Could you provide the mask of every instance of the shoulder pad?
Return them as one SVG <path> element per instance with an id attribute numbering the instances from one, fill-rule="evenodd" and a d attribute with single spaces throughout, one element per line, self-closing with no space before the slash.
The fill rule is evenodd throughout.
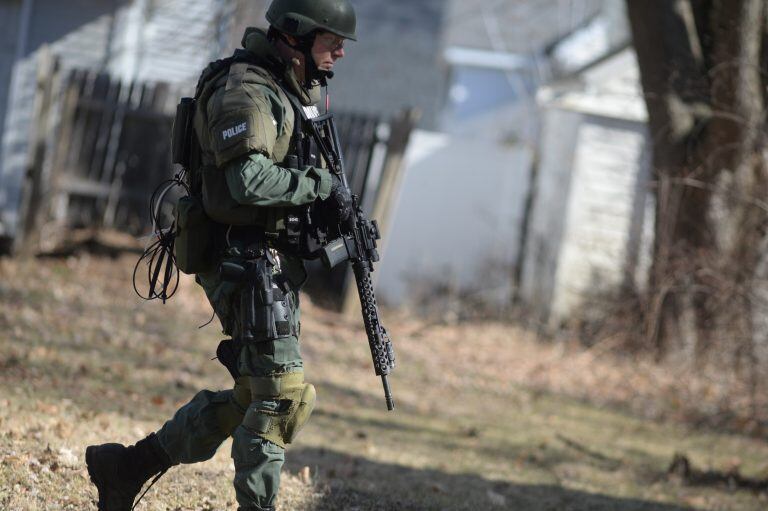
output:
<path id="1" fill-rule="evenodd" d="M 200 96 L 203 89 L 217 75 L 221 73 L 231 65 L 233 61 L 233 57 L 229 57 L 224 59 L 220 59 L 209 63 L 207 67 L 202 72 L 198 80 L 196 88 L 196 97 Z"/>
<path id="2" fill-rule="evenodd" d="M 281 96 L 272 89 L 277 86 L 266 72 L 251 64 L 243 62 L 236 62 L 230 66 L 225 82 L 223 74 L 216 84 L 216 88 L 207 103 L 209 133 L 211 144 L 217 166 L 255 151 L 261 153 L 270 158 L 274 157 L 273 152 L 278 134 L 278 117 L 282 122 L 285 108 Z"/>

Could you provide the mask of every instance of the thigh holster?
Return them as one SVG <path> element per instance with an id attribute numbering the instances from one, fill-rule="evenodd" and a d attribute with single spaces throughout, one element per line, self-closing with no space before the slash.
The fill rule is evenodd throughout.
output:
<path id="1" fill-rule="evenodd" d="M 292 442 L 302 428 L 308 421 L 314 407 L 316 399 L 316 392 L 313 384 L 303 383 L 304 372 L 289 372 L 266 377 L 251 377 L 251 396 L 254 401 L 248 409 L 243 420 L 243 426 L 253 431 L 261 437 L 283 447 Z M 273 410 L 260 409 L 258 401 L 273 401 L 278 403 L 277 407 Z"/>
<path id="2" fill-rule="evenodd" d="M 265 342 L 283 339 L 296 334 L 293 318 L 293 306 L 290 295 L 278 286 L 273 274 L 274 256 L 266 256 L 246 261 L 223 261 L 219 269 L 223 280 L 240 284 L 239 299 L 239 324 L 240 340 L 246 343 L 257 342 Z M 271 254 L 268 250 L 264 254 Z"/>

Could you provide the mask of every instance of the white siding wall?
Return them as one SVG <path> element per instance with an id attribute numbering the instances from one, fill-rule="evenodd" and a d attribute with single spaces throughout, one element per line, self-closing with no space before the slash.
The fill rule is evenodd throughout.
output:
<path id="1" fill-rule="evenodd" d="M 637 238 L 641 232 L 635 226 L 643 224 L 647 177 L 644 156 L 646 137 L 644 125 L 631 122 L 586 116 L 578 129 L 577 147 L 572 169 L 570 197 L 566 211 L 566 224 L 556 272 L 552 311 L 554 321 L 564 318 L 592 295 L 605 291 L 611 292 L 626 283 L 634 283 L 634 269 L 640 242 Z"/>
<path id="2" fill-rule="evenodd" d="M 582 73 L 564 90 L 557 87 L 543 89 L 538 96 L 542 110 L 543 124 L 540 157 L 522 276 L 521 297 L 543 323 L 556 326 L 573 313 L 588 299 L 615 291 L 618 286 L 627 285 L 642 289 L 647 279 L 653 235 L 653 197 L 649 190 L 649 171 L 646 113 L 635 56 L 631 50 L 626 50 Z"/>
<path id="3" fill-rule="evenodd" d="M 111 14 L 103 14 L 79 27 L 76 31 L 68 33 L 60 39 L 52 41 L 45 40 L 44 42 L 50 44 L 52 50 L 60 59 L 63 68 L 74 68 L 72 67 L 103 70 L 108 57 L 108 50 L 111 36 L 112 18 Z M 33 29 L 37 23 L 42 25 L 49 13 L 41 11 L 33 21 Z"/>
<path id="4" fill-rule="evenodd" d="M 19 22 L 19 16 L 21 5 L 19 0 L 11 1 L 0 1 L 0 128 L 4 123 L 6 109 L 9 90 L 11 83 L 6 77 L 10 77 L 12 72 L 14 62 L 16 57 Z"/>
<path id="5" fill-rule="evenodd" d="M 9 192 L 3 185 L 3 177 L 2 166 L 3 152 L 2 135 L 6 119 L 8 100 L 12 84 L 13 70 L 18 48 L 19 17 L 21 9 L 21 0 L 16 0 L 0 2 L 0 205 L 6 202 Z M 5 228 L 0 216 L 0 237 L 5 234 Z"/>
<path id="6" fill-rule="evenodd" d="M 642 287 L 647 274 L 653 220 L 648 185 L 647 137 L 645 123 L 595 116 L 551 107 L 545 111 L 543 147 L 547 148 L 542 156 L 536 187 L 536 196 L 529 226 L 529 240 L 526 249 L 521 296 L 524 302 L 532 308 L 538 319 L 555 326 L 574 312 L 588 299 L 599 293 L 613 291 L 625 284 Z"/>
<path id="7" fill-rule="evenodd" d="M 32 118 L 34 103 L 34 90 L 36 71 L 36 59 L 27 58 L 15 63 L 11 85 L 5 127 L 2 135 L 2 150 L 0 154 L 0 206 L 0 235 L 13 237 L 17 225 L 22 186 L 28 159 L 28 143 L 32 130 Z"/>
<path id="8" fill-rule="evenodd" d="M 207 63 L 222 53 L 219 47 L 219 35 L 222 10 L 229 4 L 220 0 L 157 0 L 153 2 L 146 0 L 135 0 L 130 7 L 119 10 L 116 16 L 116 26 L 120 27 L 113 40 L 112 52 L 114 56 L 109 67 L 113 73 L 128 80 L 135 79 L 143 81 L 163 81 L 177 83 L 195 81 Z"/>

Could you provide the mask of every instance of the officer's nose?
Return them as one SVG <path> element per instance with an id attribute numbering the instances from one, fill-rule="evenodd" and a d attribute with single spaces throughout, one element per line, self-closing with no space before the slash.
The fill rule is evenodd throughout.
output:
<path id="1" fill-rule="evenodd" d="M 333 52 L 333 57 L 336 59 L 340 59 L 344 57 L 345 56 L 345 52 L 343 47 L 342 47 L 335 49 Z"/>

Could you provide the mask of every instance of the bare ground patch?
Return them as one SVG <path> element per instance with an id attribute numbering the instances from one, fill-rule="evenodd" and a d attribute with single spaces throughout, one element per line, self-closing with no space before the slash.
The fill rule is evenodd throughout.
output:
<path id="1" fill-rule="evenodd" d="M 737 464 L 744 477 L 764 477 L 768 471 L 768 447 L 759 439 L 688 429 L 674 400 L 692 401 L 712 393 L 714 403 L 723 398 L 690 375 L 688 387 L 649 362 L 624 359 L 600 348 L 587 351 L 563 345 L 542 345 L 526 332 L 501 324 L 437 326 L 392 314 L 383 316 L 396 344 L 399 365 L 392 377 L 397 409 L 386 413 L 379 381 L 372 373 L 366 341 L 360 326 L 303 300 L 302 337 L 308 380 L 318 385 L 319 403 L 314 418 L 289 450 L 279 508 L 285 510 L 445 509 L 598 510 L 765 509 L 765 494 L 720 486 L 690 486 L 666 473 L 675 452 L 684 452 L 699 467 L 724 470 Z M 220 335 L 216 323 L 198 329 L 211 315 L 202 293 L 189 278 L 183 280 L 179 295 L 166 305 L 142 303 L 129 285 L 135 256 L 112 258 L 75 255 L 65 259 L 0 260 L 0 508 L 12 510 L 96 508 L 82 458 L 86 444 L 108 441 L 132 442 L 156 428 L 199 389 L 228 387 L 228 373 L 210 358 Z M 227 443 L 209 463 L 173 468 L 152 490 L 139 509 L 235 509 Z"/>

